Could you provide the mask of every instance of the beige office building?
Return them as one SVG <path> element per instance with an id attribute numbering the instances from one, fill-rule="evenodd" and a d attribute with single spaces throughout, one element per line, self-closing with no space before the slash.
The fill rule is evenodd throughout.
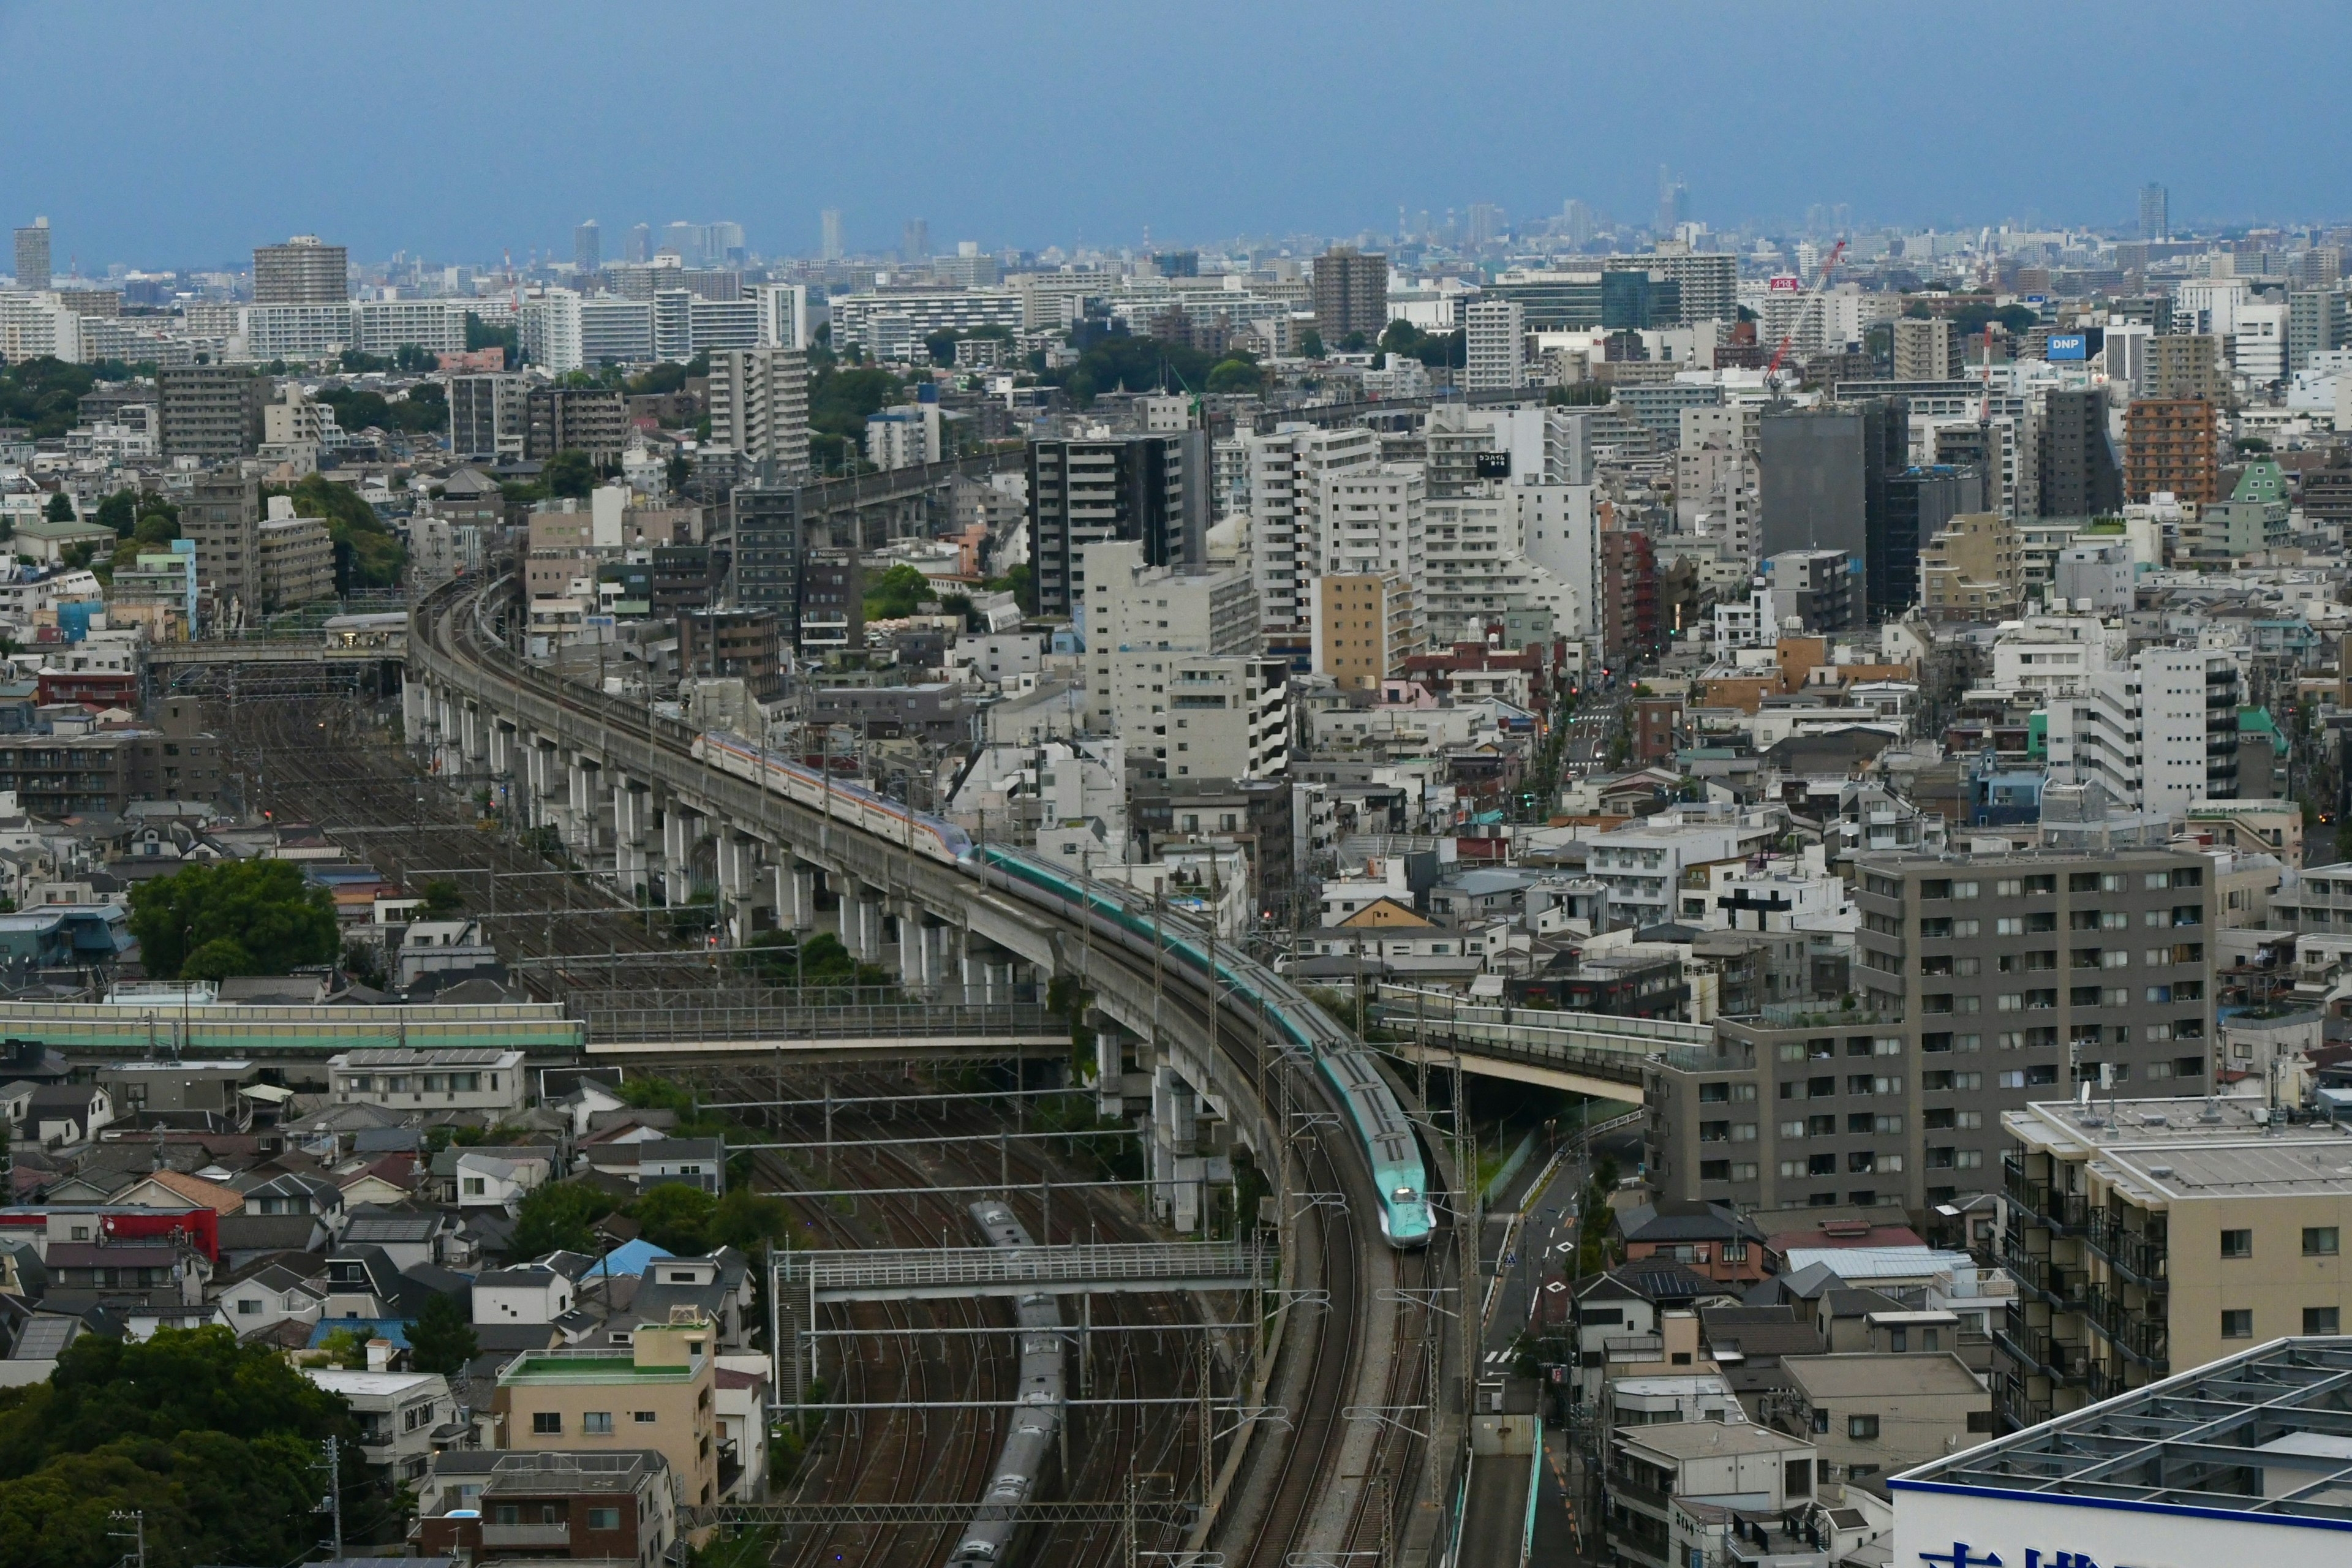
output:
<path id="1" fill-rule="evenodd" d="M 2000 1261 L 2019 1279 L 2019 1296 L 1997 1338 L 2003 1363 L 1995 1395 L 2010 1426 L 2031 1425 L 2277 1338 L 2341 1333 L 2352 1296 L 2341 1247 L 2352 1229 L 2352 1130 L 2324 1122 L 2284 1123 L 2249 1098 L 2112 1100 L 2095 1090 L 2090 1098 L 2034 1103 L 2000 1118 L 2014 1146 L 2003 1163 L 2009 1220 Z"/>
<path id="2" fill-rule="evenodd" d="M 1923 604 L 1929 619 L 2001 620 L 2017 615 L 2024 574 L 2024 543 L 2015 523 L 1996 512 L 1955 515 L 1925 544 L 1918 558 Z"/>

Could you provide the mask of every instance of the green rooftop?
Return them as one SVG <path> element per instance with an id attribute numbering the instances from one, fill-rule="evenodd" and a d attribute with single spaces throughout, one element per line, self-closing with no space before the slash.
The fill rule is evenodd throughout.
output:
<path id="1" fill-rule="evenodd" d="M 2274 459 L 2262 458 L 2248 463 L 2231 493 L 2231 500 L 2237 501 L 2284 502 L 2288 500 L 2285 479 L 2280 465 Z"/>
<path id="2" fill-rule="evenodd" d="M 697 1372 L 700 1360 L 683 1364 L 640 1364 L 628 1353 L 553 1352 L 521 1354 L 499 1374 L 501 1386 L 522 1383 L 630 1383 L 689 1381 Z"/>

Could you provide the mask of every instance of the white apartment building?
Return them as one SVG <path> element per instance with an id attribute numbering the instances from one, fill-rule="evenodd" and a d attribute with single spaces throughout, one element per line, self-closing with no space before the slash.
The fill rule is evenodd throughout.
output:
<path id="1" fill-rule="evenodd" d="M 1101 662 L 1108 674 L 1113 731 L 1124 741 L 1130 757 L 1150 759 L 1148 769 L 1165 777 L 1237 779 L 1277 776 L 1288 768 L 1287 662 L 1256 657 L 1151 652 L 1114 653 Z"/>
<path id="2" fill-rule="evenodd" d="M 867 416 L 865 442 L 866 461 L 884 470 L 923 465 L 940 459 L 940 407 L 936 403 L 895 405 Z"/>
<path id="3" fill-rule="evenodd" d="M 1612 925 L 1629 924 L 1638 929 L 1677 919 L 1683 874 L 1689 868 L 1737 860 L 1741 855 L 1742 832 L 1738 822 L 1650 825 L 1603 834 L 1590 843 L 1587 873 L 1606 887 Z"/>
<path id="4" fill-rule="evenodd" d="M 1316 571 L 1325 481 L 1335 476 L 1379 465 L 1380 449 L 1377 433 L 1360 426 L 1328 430 L 1290 424 L 1269 435 L 1246 437 L 1252 565 L 1259 599 L 1262 627 L 1270 632 L 1293 633 L 1305 628 L 1309 616 L 1306 585 Z"/>
<path id="5" fill-rule="evenodd" d="M 1427 569 L 1425 477 L 1419 465 L 1383 464 L 1332 474 L 1323 480 L 1314 570 L 1315 575 L 1375 575 L 1389 572 L 1415 585 L 1424 581 Z"/>
<path id="6" fill-rule="evenodd" d="M 2252 300 L 2252 286 L 2248 279 L 2233 277 L 2185 279 L 2174 292 L 2173 331 L 2181 333 L 2226 337 L 2236 331 L 2237 312 Z"/>
<path id="7" fill-rule="evenodd" d="M 519 342 L 523 353 L 532 364 L 557 375 L 584 367 L 581 295 L 571 289 L 549 289 L 523 300 L 519 316 Z"/>
<path id="8" fill-rule="evenodd" d="M 2230 340 L 2230 355 L 2237 374 L 2261 386 L 2286 379 L 2289 306 L 2284 303 L 2245 303 L 2237 307 L 2235 329 Z"/>
<path id="9" fill-rule="evenodd" d="M 2091 675 L 2115 669 L 2122 660 L 2126 637 L 2120 628 L 2108 628 L 2095 616 L 2032 616 L 2001 627 L 1993 647 L 1993 689 L 2006 692 L 2035 691 L 2045 699 L 2081 690 Z"/>
<path id="10" fill-rule="evenodd" d="M 750 463 L 773 463 L 782 478 L 804 473 L 808 468 L 808 377 L 805 353 L 789 346 L 726 349 L 712 353 L 709 364 L 710 449 L 736 453 Z"/>
<path id="11" fill-rule="evenodd" d="M 467 301 L 457 300 L 382 300 L 354 301 L 350 307 L 354 346 L 362 353 L 389 356 L 404 346 L 413 346 L 428 353 L 454 353 L 465 350 Z"/>
<path id="12" fill-rule="evenodd" d="M 1520 542 L 1528 563 L 1562 586 L 1567 604 L 1555 626 L 1558 633 L 1580 641 L 1601 635 L 1598 603 L 1600 559 L 1594 487 L 1590 484 L 1545 483 L 1514 486 L 1510 493 L 1518 509 Z"/>
<path id="13" fill-rule="evenodd" d="M 805 352 L 814 335 L 805 284 L 768 283 L 751 286 L 751 298 L 758 304 L 758 346 Z"/>
<path id="14" fill-rule="evenodd" d="M 1465 310 L 1465 388 L 1469 391 L 1517 390 L 1527 383 L 1525 307 L 1517 300 L 1481 298 L 1471 300 Z"/>
<path id="15" fill-rule="evenodd" d="M 1140 542 L 1106 541 L 1087 544 L 1081 550 L 1085 581 L 1076 609 L 1090 658 L 1121 652 L 1175 651 L 1232 655 L 1255 652 L 1257 646 L 1254 587 L 1249 574 L 1238 566 L 1196 573 L 1146 567 Z"/>
<path id="16" fill-rule="evenodd" d="M 2180 811 L 2202 799 L 2234 799 L 2237 794 L 2237 721 L 2241 679 L 2235 654 L 2219 649 L 2149 648 L 2113 670 L 2089 674 L 2077 694 L 2052 699 L 2048 707 L 2050 776 L 2053 783 L 2099 783 L 2118 803 L 2138 811 Z"/>
<path id="17" fill-rule="evenodd" d="M 763 331 L 761 303 L 754 299 L 714 300 L 693 299 L 688 303 L 689 331 L 687 358 L 701 353 L 759 348 Z"/>

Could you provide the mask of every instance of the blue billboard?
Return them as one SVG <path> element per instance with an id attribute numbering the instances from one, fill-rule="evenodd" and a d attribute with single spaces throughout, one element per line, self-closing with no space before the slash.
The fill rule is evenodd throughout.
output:
<path id="1" fill-rule="evenodd" d="M 2050 361 L 2083 361 L 2088 358 L 2087 337 L 2084 332 L 2053 334 L 2047 339 L 2046 358 Z"/>

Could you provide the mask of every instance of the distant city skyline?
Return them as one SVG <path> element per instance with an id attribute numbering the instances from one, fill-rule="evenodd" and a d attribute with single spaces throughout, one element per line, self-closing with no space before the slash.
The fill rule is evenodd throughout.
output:
<path id="1" fill-rule="evenodd" d="M 573 253 L 576 226 L 594 216 L 612 259 L 632 225 L 732 219 L 761 255 L 818 255 L 822 211 L 837 209 L 846 254 L 890 255 L 919 219 L 940 252 L 970 239 L 989 249 L 1223 243 L 1238 235 L 1348 237 L 1392 231 L 1399 213 L 1557 215 L 1569 200 L 1644 226 L 1659 216 L 1662 171 L 1672 171 L 1671 208 L 1722 230 L 1844 205 L 1860 222 L 1969 230 L 2010 220 L 2136 232 L 2142 186 L 2168 187 L 2170 226 L 2340 220 L 2347 199 L 2332 179 L 2352 132 L 2326 110 L 2334 88 L 2325 50 L 2269 55 L 2261 104 L 2240 104 L 2205 37 L 2210 14 L 2177 4 L 2039 8 L 1997 0 L 1970 11 L 1970 38 L 2031 40 L 1985 70 L 1951 45 L 1948 8 L 1898 5 L 1769 25 L 1695 2 L 1627 10 L 1507 4 L 1450 10 L 1311 0 L 1272 10 L 1211 0 L 1178 14 L 1047 4 L 963 5 L 884 41 L 859 12 L 721 2 L 682 30 L 610 3 L 565 10 L 419 4 L 397 18 L 281 10 L 245 0 L 194 10 L 135 3 L 0 19 L 16 68 L 0 118 L 11 143 L 10 223 L 51 217 L 56 270 L 243 265 L 254 246 L 314 231 L 371 260 L 401 251 L 454 264 Z M 2335 12 L 2305 2 L 2264 12 L 2265 30 L 2324 37 Z M 697 132 L 689 153 L 646 131 L 691 103 Z M 892 51 L 888 83 L 827 64 Z M 76 62 L 109 59 L 102 104 Z M 190 83 L 241 81 L 257 90 L 190 92 Z"/>

